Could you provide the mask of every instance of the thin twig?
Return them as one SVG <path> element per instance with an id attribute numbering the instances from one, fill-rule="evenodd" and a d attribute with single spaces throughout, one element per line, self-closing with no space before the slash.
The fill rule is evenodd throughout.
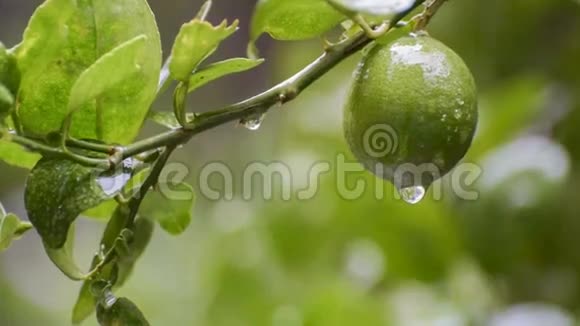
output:
<path id="1" fill-rule="evenodd" d="M 22 136 L 16 135 L 10 135 L 9 138 L 12 142 L 23 146 L 33 151 L 41 153 L 44 155 L 50 155 L 55 157 L 59 157 L 64 159 L 68 159 L 74 162 L 78 163 L 82 165 L 100 168 L 104 170 L 108 170 L 111 166 L 110 161 L 106 159 L 99 159 L 88 157 L 81 155 L 68 151 L 64 151 L 60 148 L 54 147 L 49 146 L 28 138 Z"/>
<path id="2" fill-rule="evenodd" d="M 161 154 L 157 160 L 154 164 L 152 169 L 150 173 L 140 188 L 136 195 L 135 195 L 129 200 L 128 205 L 130 211 L 126 228 L 132 229 L 133 224 L 137 216 L 140 207 L 142 202 L 149 191 L 153 187 L 159 182 L 159 178 L 163 169 L 167 163 L 171 155 L 176 148 L 176 146 L 168 146 Z"/>
<path id="3" fill-rule="evenodd" d="M 447 0 L 429 0 L 425 5 L 425 9 L 422 14 L 419 15 L 417 23 L 414 30 L 421 30 L 425 29 L 440 8 Z"/>

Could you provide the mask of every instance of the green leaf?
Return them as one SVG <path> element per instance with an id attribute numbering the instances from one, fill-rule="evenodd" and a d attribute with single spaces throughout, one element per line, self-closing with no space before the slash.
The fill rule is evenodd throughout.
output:
<path id="1" fill-rule="evenodd" d="M 6 214 L 6 213 L 3 207 L 0 202 L 0 252 L 1 252 L 9 248 L 12 242 L 12 241 L 16 240 L 22 236 L 26 232 L 33 228 L 30 223 L 21 221 L 16 215 L 12 214 Z"/>
<path id="2" fill-rule="evenodd" d="M 262 33 L 268 33 L 274 38 L 280 40 L 301 40 L 317 37 L 329 31 L 347 18 L 324 0 L 260 0 L 255 9 L 251 25 L 250 37 L 252 42 L 256 41 Z"/>
<path id="3" fill-rule="evenodd" d="M 140 35 L 148 37 L 138 58 L 131 62 L 131 67 L 117 67 L 121 72 L 133 69 L 136 60 L 142 67 L 134 77 L 115 87 L 107 89 L 94 100 L 86 103 L 79 108 L 72 121 L 71 136 L 81 139 L 99 139 L 107 143 L 128 143 L 136 136 L 156 95 L 161 62 L 161 45 L 154 17 L 146 0 L 118 0 L 113 2 L 106 0 L 47 0 L 34 13 L 24 34 L 24 39 L 16 52 L 22 76 L 22 81 L 19 96 L 19 113 L 24 130 L 32 135 L 42 136 L 59 129 L 68 111 L 69 96 L 73 87 L 81 75 L 105 54 Z M 113 74 L 109 76 L 114 80 L 122 78 Z M 98 86 L 97 93 L 107 87 Z M 102 121 L 101 130 L 97 127 Z M 99 85 L 103 80 L 96 80 Z"/>
<path id="4" fill-rule="evenodd" d="M 119 191 L 115 188 L 104 187 L 103 181 L 109 181 L 108 177 L 99 177 L 93 169 L 82 166 L 68 160 L 44 158 L 33 169 L 26 183 L 25 198 L 25 203 L 29 218 L 38 231 L 47 247 L 54 249 L 60 248 L 66 243 L 67 233 L 71 225 L 82 212 L 94 207 L 115 196 Z"/>
<path id="5" fill-rule="evenodd" d="M 189 80 L 189 86 L 188 91 L 191 92 L 215 80 L 230 74 L 242 72 L 252 69 L 264 62 L 263 59 L 235 58 L 212 64 L 198 71 L 191 76 Z"/>
<path id="6" fill-rule="evenodd" d="M 3 44 L 0 41 L 0 127 L 4 124 L 4 120 L 10 113 L 14 105 L 15 96 L 18 92 L 20 81 L 20 74 L 15 57 L 7 51 Z"/>
<path id="7" fill-rule="evenodd" d="M 97 206 L 86 211 L 81 214 L 84 217 L 92 219 L 106 221 L 110 219 L 118 204 L 116 200 L 112 199 L 107 201 L 106 201 Z"/>
<path id="8" fill-rule="evenodd" d="M 357 0 L 327 0 L 329 3 L 343 11 L 354 13 L 367 14 L 375 16 L 391 16 L 406 11 L 414 4 L 415 0 L 367 0 L 363 1 Z"/>
<path id="9" fill-rule="evenodd" d="M 41 157 L 39 154 L 31 152 L 24 147 L 20 145 L 14 143 L 10 141 L 10 136 L 5 134 L 4 137 L 6 138 L 2 138 L 1 127 L 0 130 L 0 160 L 1 160 L 10 165 L 30 170 L 34 167 Z M 5 126 L 10 129 L 14 129 L 13 123 L 10 117 L 8 117 L 3 124 L 1 122 L 0 124 Z"/>
<path id="10" fill-rule="evenodd" d="M 117 300 L 111 308 L 107 309 L 101 305 L 98 306 L 97 311 L 97 320 L 101 326 L 115 326 L 119 325 L 128 326 L 146 326 L 150 325 L 143 314 L 135 304 L 126 298 L 118 298 Z"/>
<path id="11" fill-rule="evenodd" d="M 116 270 L 115 276 L 109 273 L 101 274 L 101 279 L 113 283 L 116 289 L 122 287 L 129 278 L 133 270 L 136 263 L 143 253 L 151 240 L 154 229 L 153 223 L 149 220 L 141 218 L 135 222 L 133 233 L 133 239 L 128 244 L 127 251 L 122 255 L 105 270 Z M 91 282 L 86 280 L 82 287 L 73 311 L 73 323 L 78 324 L 88 317 L 95 309 L 97 301 L 91 292 Z M 96 265 L 96 259 L 92 264 Z M 115 265 L 114 269 L 112 265 Z"/>
<path id="12" fill-rule="evenodd" d="M 165 184 L 159 184 L 156 191 L 149 192 L 145 198 L 140 209 L 140 215 L 147 218 L 157 221 L 164 230 L 173 235 L 178 235 L 184 232 L 191 222 L 193 208 L 195 197 L 192 187 L 184 183 L 180 183 L 175 185 Z"/>
<path id="13" fill-rule="evenodd" d="M 91 291 L 91 287 L 92 283 L 88 281 L 85 281 L 82 286 L 79 293 L 77 300 L 73 309 L 72 316 L 72 324 L 77 325 L 81 323 L 91 315 L 95 310 L 97 302 Z"/>
<path id="14" fill-rule="evenodd" d="M 7 50 L 0 41 L 0 85 L 3 85 L 13 96 L 17 94 L 20 85 L 21 77 L 16 58 L 12 53 Z"/>
<path id="15" fill-rule="evenodd" d="M 63 46 L 66 46 L 68 28 L 66 23 L 73 17 L 76 10 L 75 0 L 47 0 L 36 9 L 31 18 L 23 36 L 23 42 L 17 46 L 16 52 L 19 61 L 19 65 L 23 71 L 29 73 L 33 70 L 40 71 L 48 66 L 55 58 L 59 56 Z"/>
<path id="16" fill-rule="evenodd" d="M 4 120 L 10 113 L 14 105 L 15 94 L 17 94 L 20 86 L 20 73 L 16 59 L 12 53 L 9 53 L 0 41 L 0 127 L 5 126 Z"/>
<path id="17" fill-rule="evenodd" d="M 41 156 L 35 153 L 31 152 L 27 150 L 23 147 L 19 145 L 6 140 L 0 140 L 0 159 L 10 165 L 26 169 L 32 169 L 36 164 L 40 160 Z"/>
<path id="18" fill-rule="evenodd" d="M 138 260 L 142 255 L 149 244 L 152 238 L 154 230 L 154 223 L 150 220 L 144 218 L 140 218 L 135 221 L 135 225 L 133 231 L 133 239 L 128 245 L 128 251 L 119 257 L 117 262 L 119 270 L 117 281 L 114 287 L 119 288 L 124 285 L 131 275 L 135 265 Z"/>
<path id="19" fill-rule="evenodd" d="M 73 86 L 71 90 L 68 107 L 70 112 L 78 108 L 82 105 L 94 99 L 141 71 L 143 62 L 139 62 L 142 57 L 142 53 L 146 48 L 147 37 L 144 35 L 140 35 L 120 45 L 98 59 L 95 63 L 82 73 Z M 97 109 L 105 110 L 108 108 L 98 108 Z M 103 121 L 98 121 L 99 124 L 103 124 Z M 99 112 L 101 115 L 105 112 Z"/>
<path id="20" fill-rule="evenodd" d="M 115 241 L 119 236 L 127 224 L 130 213 L 130 209 L 124 205 L 118 205 L 113 214 L 106 227 L 101 240 L 100 247 L 107 251 L 114 247 Z M 96 305 L 96 301 L 91 292 L 91 281 L 85 281 L 82 286 L 76 303 L 73 309 L 72 320 L 74 325 L 80 323 L 90 315 L 94 310 Z M 105 266 L 99 276 L 99 280 L 107 281 L 113 283 L 116 281 L 117 275 L 116 265 L 114 261 Z M 92 261 L 91 265 L 91 269 L 95 268 L 99 261 L 99 257 L 95 256 Z"/>
<path id="21" fill-rule="evenodd" d="M 151 111 L 148 118 L 158 124 L 162 126 L 166 127 L 170 129 L 177 129 L 181 128 L 181 124 L 178 121 L 173 112 L 165 112 Z M 192 121 L 195 117 L 195 113 L 187 113 L 186 115 L 187 121 Z"/>
<path id="22" fill-rule="evenodd" d="M 197 68 L 199 64 L 215 51 L 221 42 L 230 36 L 237 30 L 238 22 L 237 20 L 228 26 L 226 19 L 219 26 L 214 26 L 208 22 L 195 19 L 190 22 L 183 25 L 180 30 L 173 46 L 172 55 L 170 65 L 170 71 L 172 78 L 181 81 L 188 81 L 193 71 Z"/>
<path id="23" fill-rule="evenodd" d="M 2 84 L 0 82 L 0 128 L 3 124 L 3 122 L 5 118 L 9 115 L 14 104 L 14 98 L 10 91 Z"/>
<path id="24" fill-rule="evenodd" d="M 45 251 L 50 259 L 59 269 L 66 276 L 72 280 L 79 281 L 84 280 L 87 276 L 78 266 L 75 261 L 74 256 L 75 227 L 72 224 L 68 229 L 64 245 L 59 248 L 50 248 L 45 241 L 44 244 Z"/>

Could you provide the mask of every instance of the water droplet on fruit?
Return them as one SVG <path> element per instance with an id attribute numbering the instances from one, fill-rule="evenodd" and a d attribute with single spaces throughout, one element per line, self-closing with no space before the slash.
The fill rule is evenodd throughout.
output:
<path id="1" fill-rule="evenodd" d="M 256 115 L 245 118 L 241 120 L 240 119 L 240 124 L 246 128 L 247 129 L 253 131 L 257 131 L 261 126 L 265 116 L 265 114 L 258 114 L 260 115 Z"/>
<path id="2" fill-rule="evenodd" d="M 454 113 L 454 117 L 457 119 L 460 119 L 462 116 L 462 111 L 459 109 L 455 109 Z"/>
<path id="3" fill-rule="evenodd" d="M 406 202 L 413 205 L 418 203 L 424 198 L 426 193 L 426 189 L 422 186 L 413 186 L 411 187 L 410 187 L 399 189 L 399 195 L 400 193 L 402 199 Z"/>

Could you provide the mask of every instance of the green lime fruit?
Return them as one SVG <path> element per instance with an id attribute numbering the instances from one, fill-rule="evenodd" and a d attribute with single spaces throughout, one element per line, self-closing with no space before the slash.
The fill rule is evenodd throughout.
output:
<path id="1" fill-rule="evenodd" d="M 344 125 L 345 137 L 355 157 L 369 170 L 379 176 L 392 182 L 408 202 L 419 201 L 430 185 L 453 169 L 465 155 L 471 144 L 476 128 L 478 118 L 476 85 L 470 70 L 458 55 L 442 43 L 426 35 L 411 34 L 384 44 L 376 44 L 364 57 L 355 73 L 354 80 L 344 111 Z M 405 195 L 412 197 L 408 201 Z"/>
<path id="2" fill-rule="evenodd" d="M 17 94 L 20 84 L 21 78 L 19 70 L 17 65 L 17 61 L 15 57 L 12 53 L 8 52 L 4 46 L 0 41 L 0 84 L 4 85 L 13 95 Z"/>

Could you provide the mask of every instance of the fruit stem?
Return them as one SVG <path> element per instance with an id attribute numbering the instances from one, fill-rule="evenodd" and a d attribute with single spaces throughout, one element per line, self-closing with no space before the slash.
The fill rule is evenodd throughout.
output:
<path id="1" fill-rule="evenodd" d="M 371 27 L 363 16 L 359 15 L 352 16 L 352 18 L 355 23 L 359 25 L 370 39 L 376 39 L 382 36 L 388 32 L 392 28 L 388 22 L 382 24 L 375 28 Z"/>
<path id="2" fill-rule="evenodd" d="M 425 8 L 423 12 L 417 17 L 417 22 L 415 27 L 415 31 L 420 31 L 425 29 L 437 12 L 441 7 L 447 0 L 430 0 L 425 3 Z"/>

